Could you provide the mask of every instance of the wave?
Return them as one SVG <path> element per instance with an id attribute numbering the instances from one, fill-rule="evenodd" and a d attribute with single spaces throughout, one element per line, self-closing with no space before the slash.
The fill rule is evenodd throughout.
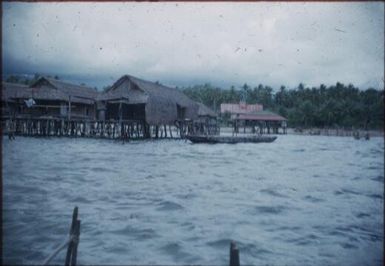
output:
<path id="1" fill-rule="evenodd" d="M 117 235 L 121 235 L 130 237 L 136 240 L 146 240 L 156 238 L 158 237 L 158 234 L 153 229 L 149 228 L 139 229 L 141 228 L 136 228 L 130 225 L 128 225 L 123 228 L 110 231 L 112 233 Z"/>
<path id="2" fill-rule="evenodd" d="M 315 203 L 321 202 L 325 201 L 325 200 L 309 195 L 308 195 L 303 198 L 303 199 L 310 202 Z"/>
<path id="3" fill-rule="evenodd" d="M 285 212 L 289 208 L 286 206 L 258 206 L 254 208 L 255 212 L 261 214 L 280 214 Z"/>
<path id="4" fill-rule="evenodd" d="M 185 208 L 181 205 L 177 203 L 170 201 L 163 201 L 157 205 L 160 206 L 157 209 L 157 210 L 162 211 L 172 211 L 181 210 Z"/>
<path id="5" fill-rule="evenodd" d="M 276 197 L 285 198 L 289 198 L 285 195 L 280 193 L 273 189 L 263 189 L 261 190 L 260 191 L 260 192 Z"/>

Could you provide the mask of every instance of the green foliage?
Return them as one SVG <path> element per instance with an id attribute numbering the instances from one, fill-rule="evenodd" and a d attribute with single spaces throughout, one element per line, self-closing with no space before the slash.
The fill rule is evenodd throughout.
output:
<path id="1" fill-rule="evenodd" d="M 197 85 L 192 87 L 182 88 L 189 97 L 210 107 L 216 111 L 219 111 L 221 103 L 237 103 L 241 100 L 245 100 L 247 103 L 252 104 L 258 103 L 263 105 L 265 109 L 272 110 L 287 118 L 289 126 L 294 127 L 333 127 L 379 129 L 384 127 L 384 90 L 377 90 L 370 88 L 366 90 L 360 90 L 351 84 L 347 85 L 338 82 L 337 84 L 328 87 L 322 84 L 318 87 L 309 88 L 301 83 L 295 89 L 288 89 L 283 86 L 274 94 L 272 87 L 260 85 L 252 88 L 245 83 L 241 88 L 237 89 L 233 86 L 228 89 L 222 89 L 209 85 L 211 84 Z"/>
<path id="2" fill-rule="evenodd" d="M 31 78 L 29 78 L 23 75 L 11 75 L 6 78 L 5 81 L 10 83 L 14 83 L 26 85 L 30 85 L 34 83 L 40 76 L 39 74 L 35 73 L 33 77 Z M 59 79 L 58 75 L 57 77 L 56 75 L 57 79 Z"/>
<path id="3" fill-rule="evenodd" d="M 103 92 L 105 92 L 112 87 L 110 86 L 104 86 L 102 89 Z"/>

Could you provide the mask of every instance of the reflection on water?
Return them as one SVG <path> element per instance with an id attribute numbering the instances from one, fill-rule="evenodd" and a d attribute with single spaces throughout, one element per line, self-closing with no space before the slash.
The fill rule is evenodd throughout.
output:
<path id="1" fill-rule="evenodd" d="M 140 141 L 123 144 L 108 140 L 54 138 L 50 139 L 18 138 L 12 142 L 3 137 L 3 256 L 5 264 L 14 263 L 34 264 L 42 262 L 68 234 L 73 207 L 78 204 L 82 223 L 78 257 L 78 264 L 228 264 L 229 241 L 236 240 L 240 249 L 241 264 L 304 265 L 381 265 L 383 260 L 382 249 L 383 245 L 384 145 L 382 138 L 373 138 L 369 141 L 355 141 L 349 138 L 313 136 L 279 136 L 274 143 L 219 145 L 192 144 L 182 140 Z M 52 263 L 63 264 L 65 255 L 63 251 Z"/>

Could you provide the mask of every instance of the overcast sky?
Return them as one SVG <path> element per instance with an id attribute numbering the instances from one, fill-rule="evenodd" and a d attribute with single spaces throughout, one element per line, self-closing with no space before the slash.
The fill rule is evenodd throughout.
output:
<path id="1" fill-rule="evenodd" d="M 302 82 L 307 86 L 331 85 L 339 81 L 346 84 L 351 83 L 363 89 L 370 87 L 384 88 L 384 3 L 379 2 L 371 3 L 290 2 L 274 3 L 258 2 L 228 3 L 204 2 L 188 3 L 184 2 L 142 3 L 134 2 L 118 3 L 60 3 L 3 3 L 3 73 L 31 74 L 35 73 L 56 74 L 67 79 L 99 87 L 111 84 L 123 74 L 127 74 L 173 86 L 182 86 L 206 83 L 227 88 L 232 85 L 239 86 L 245 83 L 255 86 L 261 83 L 278 89 L 281 84 L 291 88 Z"/>

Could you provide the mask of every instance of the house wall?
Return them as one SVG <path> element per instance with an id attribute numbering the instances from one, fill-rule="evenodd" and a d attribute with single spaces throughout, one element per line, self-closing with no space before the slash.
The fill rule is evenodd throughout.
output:
<path id="1" fill-rule="evenodd" d="M 173 125 L 175 121 L 176 119 L 177 121 L 177 108 L 176 103 L 171 100 L 164 99 L 160 101 L 161 100 L 155 99 L 150 99 L 149 103 L 147 104 L 146 105 L 146 122 L 151 125 Z"/>
<path id="2" fill-rule="evenodd" d="M 16 112 L 18 116 L 23 116 L 36 118 L 42 116 L 48 116 L 59 117 L 60 115 L 60 103 L 61 102 L 57 101 L 35 100 L 36 103 L 37 104 L 31 107 L 27 107 L 23 99 L 19 99 L 17 105 Z"/>
<path id="3" fill-rule="evenodd" d="M 17 114 L 18 108 L 18 104 L 14 102 L 6 101 L 2 101 L 1 106 L 1 110 L 2 118 L 11 117 L 12 117 Z"/>
<path id="4" fill-rule="evenodd" d="M 38 118 L 42 116 L 50 116 L 58 118 L 68 118 L 68 102 L 59 101 L 37 100 L 35 99 L 36 104 L 32 107 L 28 108 L 25 103 L 23 99 L 19 99 L 16 103 L 8 104 L 8 108 L 12 115 L 15 115 L 21 117 L 27 117 Z M 71 103 L 71 118 L 95 119 L 95 109 L 94 105 L 89 105 L 77 103 Z M 8 109 L 4 114 L 9 114 Z"/>
<path id="5" fill-rule="evenodd" d="M 146 117 L 145 112 L 145 104 L 130 104 L 122 103 L 121 106 L 121 110 L 122 120 L 145 120 Z M 107 105 L 107 109 L 105 118 L 108 120 L 112 119 L 117 120 L 121 119 L 120 118 L 120 104 L 118 103 L 108 103 Z"/>
<path id="6" fill-rule="evenodd" d="M 90 104 L 78 103 L 74 102 L 76 103 L 71 103 L 71 118 L 80 118 L 94 120 L 96 119 L 96 112 L 95 110 L 96 108 L 94 104 L 88 105 Z M 67 113 L 68 111 L 68 102 L 67 104 Z M 68 112 L 67 115 L 68 117 Z"/>

